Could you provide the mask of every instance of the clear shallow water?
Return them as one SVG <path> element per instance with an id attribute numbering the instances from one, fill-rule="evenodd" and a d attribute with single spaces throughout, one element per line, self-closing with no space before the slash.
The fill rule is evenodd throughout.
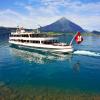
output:
<path id="1" fill-rule="evenodd" d="M 90 36 L 88 37 L 84 37 L 84 42 L 80 45 L 75 44 L 74 46 L 75 50 L 72 54 L 57 54 L 53 53 L 53 54 L 46 52 L 35 51 L 23 49 L 14 48 L 10 47 L 7 41 L 3 40 L 0 43 L 0 88 L 4 87 L 4 86 L 9 90 L 10 88 L 19 92 L 17 93 L 28 95 L 28 94 L 35 95 L 47 95 L 47 94 L 59 96 L 59 94 L 64 95 L 69 94 L 78 94 L 76 95 L 87 94 L 91 95 L 94 94 L 100 94 L 100 37 L 94 37 Z M 66 41 L 66 37 L 64 37 L 63 40 Z M 2 90 L 1 92 L 4 90 L 0 89 Z"/>

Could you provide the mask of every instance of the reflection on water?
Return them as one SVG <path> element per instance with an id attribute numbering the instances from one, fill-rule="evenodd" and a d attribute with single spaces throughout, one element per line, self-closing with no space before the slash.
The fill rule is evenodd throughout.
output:
<path id="1" fill-rule="evenodd" d="M 71 60 L 72 55 L 70 54 L 63 54 L 55 53 L 40 51 L 36 50 L 32 50 L 19 48 L 11 47 L 11 52 L 12 52 L 14 56 L 19 57 L 30 62 L 33 62 L 41 64 L 48 63 L 54 61 L 62 61 L 68 59 L 66 60 Z"/>
<path id="2" fill-rule="evenodd" d="M 78 60 L 73 66 L 73 71 L 75 72 L 79 72 L 80 70 L 80 62 Z"/>

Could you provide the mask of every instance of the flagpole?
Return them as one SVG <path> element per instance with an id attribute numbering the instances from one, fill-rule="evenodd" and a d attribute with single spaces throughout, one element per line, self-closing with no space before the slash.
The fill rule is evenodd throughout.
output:
<path id="1" fill-rule="evenodd" d="M 78 32 L 77 32 L 72 39 L 69 45 L 72 45 L 73 41 L 76 36 Z"/>

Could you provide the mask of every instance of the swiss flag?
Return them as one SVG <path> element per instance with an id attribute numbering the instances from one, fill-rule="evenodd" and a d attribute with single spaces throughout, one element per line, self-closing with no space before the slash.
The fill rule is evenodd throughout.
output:
<path id="1" fill-rule="evenodd" d="M 77 44 L 79 44 L 83 41 L 83 37 L 82 37 L 80 32 L 77 32 L 76 37 L 75 35 L 75 40 Z"/>

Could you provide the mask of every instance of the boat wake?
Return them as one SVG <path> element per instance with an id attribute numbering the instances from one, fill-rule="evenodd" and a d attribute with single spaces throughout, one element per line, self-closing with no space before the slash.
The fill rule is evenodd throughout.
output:
<path id="1" fill-rule="evenodd" d="M 100 56 L 100 53 L 90 51 L 80 50 L 76 50 L 78 51 L 74 51 L 73 54 L 79 55 L 92 56 Z"/>

